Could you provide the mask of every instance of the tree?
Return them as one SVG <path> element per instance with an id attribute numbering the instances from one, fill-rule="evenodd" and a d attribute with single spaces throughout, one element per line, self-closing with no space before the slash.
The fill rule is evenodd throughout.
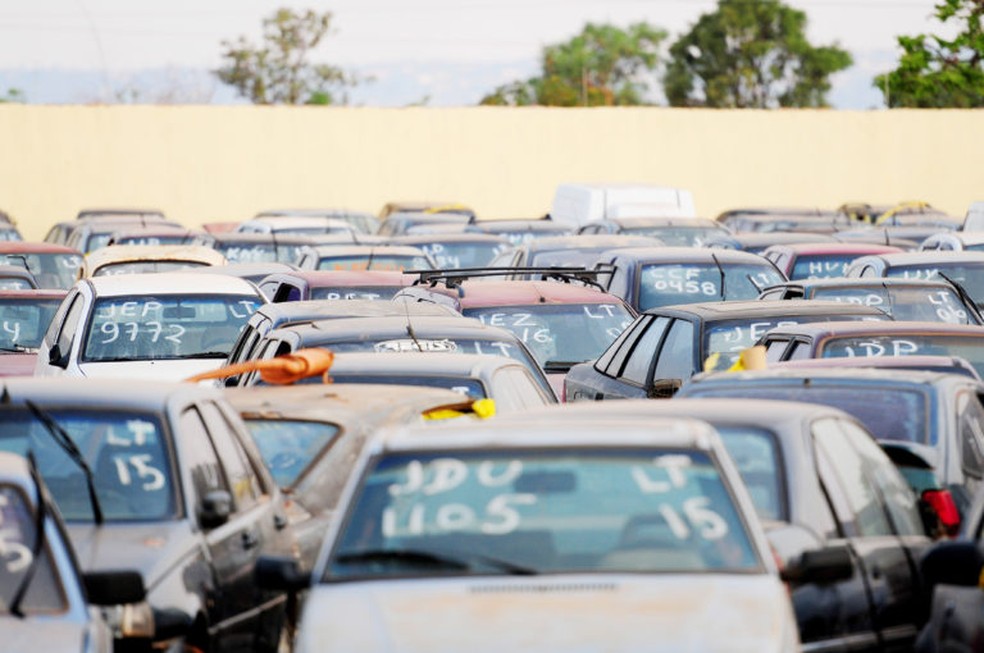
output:
<path id="1" fill-rule="evenodd" d="M 340 100 L 344 104 L 348 99 L 343 95 L 339 99 L 333 91 L 355 85 L 358 80 L 332 65 L 310 63 L 307 58 L 330 32 L 332 13 L 320 13 L 310 10 L 296 13 L 290 9 L 282 8 L 263 20 L 263 46 L 254 46 L 242 35 L 236 42 L 222 41 L 225 65 L 214 72 L 221 81 L 235 87 L 241 96 L 247 98 L 255 104 L 333 104 Z"/>
<path id="2" fill-rule="evenodd" d="M 670 47 L 670 62 L 663 82 L 669 104 L 675 106 L 734 107 L 738 108 L 827 107 L 826 95 L 830 89 L 829 76 L 852 65 L 851 55 L 835 46 L 813 47 L 805 36 L 807 19 L 804 12 L 786 6 L 777 0 L 719 0 L 717 10 L 700 16 L 696 24 Z"/>
<path id="3" fill-rule="evenodd" d="M 935 6 L 935 16 L 942 24 L 951 21 L 962 26 L 956 36 L 949 40 L 933 35 L 899 36 L 898 41 L 903 53 L 895 70 L 875 78 L 874 85 L 881 89 L 887 106 L 937 108 L 948 107 L 971 108 L 984 106 L 984 30 L 981 25 L 984 14 L 984 0 L 944 0 Z"/>
<path id="4" fill-rule="evenodd" d="M 581 33 L 568 42 L 545 47 L 542 54 L 542 72 L 540 76 L 501 86 L 481 100 L 481 104 L 490 105 L 608 106 L 644 104 L 659 61 L 658 48 L 666 37 L 666 32 L 645 23 L 635 23 L 624 30 L 611 25 L 597 25 L 588 23 Z"/>
<path id="5" fill-rule="evenodd" d="M 0 103 L 23 103 L 27 100 L 22 90 L 15 88 L 8 88 L 4 94 L 0 95 Z"/>

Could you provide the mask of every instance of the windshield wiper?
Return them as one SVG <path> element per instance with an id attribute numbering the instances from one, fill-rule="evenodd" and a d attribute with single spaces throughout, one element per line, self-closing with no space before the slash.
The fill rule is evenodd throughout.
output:
<path id="1" fill-rule="evenodd" d="M 562 372 L 569 371 L 573 366 L 585 361 L 556 361 L 552 360 L 544 363 L 543 368 L 545 372 Z"/>
<path id="2" fill-rule="evenodd" d="M 31 479 L 34 483 L 37 495 L 37 506 L 35 516 L 35 536 L 32 548 L 32 557 L 19 585 L 13 595 L 8 609 L 10 613 L 21 619 L 25 618 L 25 614 L 21 609 L 21 605 L 37 569 L 39 557 L 42 555 L 45 541 L 45 529 L 47 513 L 47 506 L 41 478 L 38 472 L 34 455 L 29 451 L 27 457 Z"/>
<path id="3" fill-rule="evenodd" d="M 187 359 L 191 359 L 228 358 L 229 354 L 228 352 L 216 351 L 207 351 L 205 352 L 200 352 L 192 354 L 184 355 L 174 358 Z"/>
<path id="4" fill-rule="evenodd" d="M 32 353 L 37 351 L 37 348 L 28 347 L 24 345 L 20 345 L 15 343 L 13 345 L 0 347 L 0 352 L 11 353 Z"/>
<path id="5" fill-rule="evenodd" d="M 474 570 L 474 563 L 483 564 L 513 575 L 537 575 L 538 571 L 511 562 L 480 554 L 468 553 L 465 558 L 457 557 L 440 552 L 409 549 L 370 549 L 370 550 L 343 552 L 335 557 L 336 562 L 344 563 L 396 561 L 415 565 L 434 566 L 442 566 L 464 571 Z"/>
<path id="6" fill-rule="evenodd" d="M 25 405 L 68 456 L 82 471 L 85 477 L 93 515 L 93 520 L 96 525 L 100 525 L 104 522 L 103 513 L 95 489 L 93 472 L 75 443 L 67 432 L 47 413 L 30 400 L 25 400 Z"/>

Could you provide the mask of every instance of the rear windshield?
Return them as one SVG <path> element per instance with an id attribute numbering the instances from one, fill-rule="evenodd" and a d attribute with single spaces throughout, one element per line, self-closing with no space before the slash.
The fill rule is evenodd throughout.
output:
<path id="1" fill-rule="evenodd" d="M 886 312 L 897 320 L 913 321 L 936 321 L 961 324 L 976 323 L 969 315 L 963 302 L 955 292 L 948 288 L 890 287 L 867 287 L 818 288 L 813 291 L 811 299 L 829 300 L 875 307 Z"/>
<path id="2" fill-rule="evenodd" d="M 209 264 L 199 261 L 130 261 L 118 263 L 108 264 L 100 267 L 94 271 L 93 276 L 110 276 L 128 274 L 138 274 L 180 271 L 209 266 Z"/>
<path id="3" fill-rule="evenodd" d="M 0 351 L 16 351 L 37 349 L 54 314 L 61 304 L 61 300 L 57 298 L 49 299 L 20 299 L 0 300 Z"/>
<path id="4" fill-rule="evenodd" d="M 14 253 L 9 254 L 0 254 L 0 264 L 23 266 L 30 271 L 37 281 L 39 287 L 66 289 L 71 288 L 75 281 L 78 269 L 82 261 L 81 255 L 69 253 Z"/>
<path id="5" fill-rule="evenodd" d="M 455 269 L 487 266 L 495 257 L 509 247 L 506 243 L 486 242 L 433 242 L 435 243 L 417 245 L 433 259 L 438 269 Z"/>
<path id="6" fill-rule="evenodd" d="M 466 396 L 471 399 L 482 399 L 487 397 L 486 390 L 479 379 L 451 376 L 417 375 L 410 376 L 404 375 L 397 376 L 390 374 L 341 374 L 331 373 L 331 378 L 338 383 L 377 384 L 407 385 L 439 388 L 452 390 Z M 320 382 L 319 378 L 315 377 L 314 382 Z"/>
<path id="7" fill-rule="evenodd" d="M 745 426 L 715 425 L 748 490 L 759 516 L 764 519 L 783 521 L 788 520 L 781 464 L 775 434 L 766 430 Z"/>
<path id="8" fill-rule="evenodd" d="M 17 486 L 1 484 L 0 489 L 0 615 L 7 615 L 15 594 L 24 582 L 30 582 L 20 606 L 23 612 L 29 614 L 58 613 L 68 608 L 57 571 L 52 562 L 50 551 L 47 547 L 42 547 L 36 562 L 33 553 L 36 548 L 38 534 L 37 527 L 37 515 Z M 33 577 L 27 579 L 33 562 Z"/>
<path id="9" fill-rule="evenodd" d="M 262 456 L 278 486 L 285 488 L 294 484 L 302 473 L 315 459 L 337 436 L 341 429 L 333 423 L 316 421 L 277 419 L 244 418 L 244 420 Z"/>
<path id="10" fill-rule="evenodd" d="M 943 276 L 961 285 L 979 306 L 984 302 L 984 264 L 970 264 L 948 263 L 937 260 L 922 264 L 890 267 L 886 272 L 886 277 L 894 277 L 918 279 L 943 280 Z"/>
<path id="11" fill-rule="evenodd" d="M 819 344 L 817 357 L 824 358 L 883 356 L 929 355 L 959 357 L 966 359 L 979 375 L 984 375 L 984 332 L 981 337 L 921 334 L 903 335 L 877 335 L 853 337 L 827 338 Z"/>
<path id="12" fill-rule="evenodd" d="M 826 278 L 843 277 L 846 268 L 859 256 L 855 254 L 847 255 L 837 255 L 828 254 L 824 255 L 803 255 L 796 257 L 793 268 L 789 276 L 791 280 L 814 278 Z"/>
<path id="13" fill-rule="evenodd" d="M 331 300 L 389 300 L 404 287 L 400 286 L 360 286 L 358 287 L 315 287 L 310 290 L 311 299 L 318 300 L 326 299 Z"/>
<path id="14" fill-rule="evenodd" d="M 335 257 L 331 256 L 319 259 L 317 270 L 376 270 L 393 271 L 416 270 L 428 270 L 434 268 L 425 256 L 396 256 L 381 254 L 375 255 L 362 255 L 350 257 Z"/>
<path id="15" fill-rule="evenodd" d="M 643 265 L 639 280 L 639 310 L 672 305 L 721 300 L 741 300 L 756 299 L 762 288 L 782 283 L 785 279 L 769 265 L 723 264 L 724 278 L 724 289 L 722 290 L 722 274 L 720 269 L 712 264 L 669 263 Z"/>

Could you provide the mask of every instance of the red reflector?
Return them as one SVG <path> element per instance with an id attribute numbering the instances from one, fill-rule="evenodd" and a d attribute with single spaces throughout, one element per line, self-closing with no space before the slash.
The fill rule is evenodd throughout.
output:
<path id="1" fill-rule="evenodd" d="M 950 491 L 946 490 L 925 490 L 922 494 L 922 498 L 931 506 L 937 515 L 941 524 L 949 536 L 955 536 L 959 531 L 961 520 L 960 516 Z"/>

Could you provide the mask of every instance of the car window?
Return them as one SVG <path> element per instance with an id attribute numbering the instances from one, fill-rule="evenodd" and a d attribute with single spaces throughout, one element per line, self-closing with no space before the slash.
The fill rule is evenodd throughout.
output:
<path id="1" fill-rule="evenodd" d="M 769 431 L 748 426 L 726 425 L 715 425 L 748 490 L 759 516 L 764 519 L 786 521 L 788 518 L 783 470 L 779 461 L 779 451 L 775 434 Z"/>
<path id="2" fill-rule="evenodd" d="M 659 343 L 670 323 L 670 318 L 660 316 L 653 320 L 648 329 L 640 337 L 636 339 L 626 362 L 619 376 L 622 379 L 640 386 L 645 386 L 651 365 L 655 357 Z"/>
<path id="3" fill-rule="evenodd" d="M 196 495 L 194 505 L 198 506 L 208 493 L 217 490 L 230 491 L 220 468 L 215 450 L 212 445 L 199 411 L 192 407 L 182 412 L 178 423 L 177 436 L 180 442 L 180 459 L 182 468 L 190 475 L 191 485 Z"/>
<path id="4" fill-rule="evenodd" d="M 614 377 L 622 363 L 629 352 L 638 332 L 649 324 L 653 318 L 647 314 L 639 317 L 621 333 L 598 359 L 595 368 L 599 371 Z M 619 363 L 614 365 L 617 353 Z"/>
<path id="5" fill-rule="evenodd" d="M 324 449 L 340 434 L 341 430 L 338 425 L 328 422 L 251 417 L 244 420 L 262 456 L 278 486 L 286 488 L 295 483 L 304 471 L 320 453 Z"/>
<path id="6" fill-rule="evenodd" d="M 864 461 L 866 476 L 877 489 L 887 509 L 896 532 L 900 535 L 921 535 L 925 532 L 915 497 L 895 465 L 873 439 L 870 434 L 857 424 L 846 420 L 839 420 L 839 425 L 850 442 Z"/>
<path id="7" fill-rule="evenodd" d="M 783 360 L 783 356 L 790 341 L 788 338 L 775 337 L 766 340 L 766 358 L 767 362 L 775 362 Z"/>
<path id="8" fill-rule="evenodd" d="M 507 573 L 516 567 L 540 571 L 587 572 L 689 572 L 757 570 L 761 567 L 739 510 L 715 462 L 703 451 L 645 448 L 607 451 L 577 448 L 389 453 L 373 461 L 359 485 L 329 557 L 326 579 L 337 581 L 352 577 L 425 576 L 470 573 Z M 422 563 L 405 552 L 433 553 L 440 561 Z"/>
<path id="9" fill-rule="evenodd" d="M 212 404 L 203 401 L 199 408 L 227 479 L 237 510 L 242 511 L 247 510 L 255 504 L 262 491 L 246 454 L 227 425 L 224 418 Z"/>
<path id="10" fill-rule="evenodd" d="M 39 347 L 44 333 L 61 303 L 60 298 L 42 299 L 0 299 L 0 351 L 35 349 Z"/>
<path id="11" fill-rule="evenodd" d="M 966 390 L 958 396 L 957 403 L 959 426 L 960 431 L 961 463 L 963 471 L 971 477 L 979 479 L 984 478 L 984 411 L 976 394 Z"/>
<path id="12" fill-rule="evenodd" d="M 865 463 L 835 419 L 831 418 L 815 420 L 811 427 L 816 454 L 825 458 L 830 465 L 834 480 L 846 496 L 859 536 L 884 536 L 893 534 L 884 506 L 877 490 L 868 477 Z"/>
<path id="13" fill-rule="evenodd" d="M 801 360 L 810 359 L 812 356 L 812 348 L 810 343 L 806 341 L 793 341 L 789 354 L 785 356 L 785 360 Z"/>
<path id="14" fill-rule="evenodd" d="M 968 335 L 928 334 L 919 334 L 879 335 L 832 337 L 824 339 L 818 348 L 818 357 L 829 358 L 865 356 L 945 355 L 963 357 L 972 365 L 979 375 L 984 375 L 984 337 Z"/>
<path id="15" fill-rule="evenodd" d="M 694 373 L 694 326 L 690 321 L 676 318 L 665 337 L 658 356 L 653 379 L 689 379 Z"/>
<path id="16" fill-rule="evenodd" d="M 84 300 L 81 294 L 77 294 L 71 304 L 62 323 L 61 328 L 55 341 L 62 355 L 67 355 L 71 348 L 73 339 L 75 335 L 84 310 Z"/>
<path id="17" fill-rule="evenodd" d="M 0 617 L 7 617 L 16 592 L 25 581 L 29 583 L 20 607 L 24 614 L 47 614 L 64 612 L 69 606 L 48 546 L 42 547 L 35 563 L 33 553 L 38 535 L 36 512 L 17 486 L 0 484 Z M 27 573 L 34 573 L 31 579 L 27 578 Z M 31 572 L 32 561 L 35 569 Z"/>

